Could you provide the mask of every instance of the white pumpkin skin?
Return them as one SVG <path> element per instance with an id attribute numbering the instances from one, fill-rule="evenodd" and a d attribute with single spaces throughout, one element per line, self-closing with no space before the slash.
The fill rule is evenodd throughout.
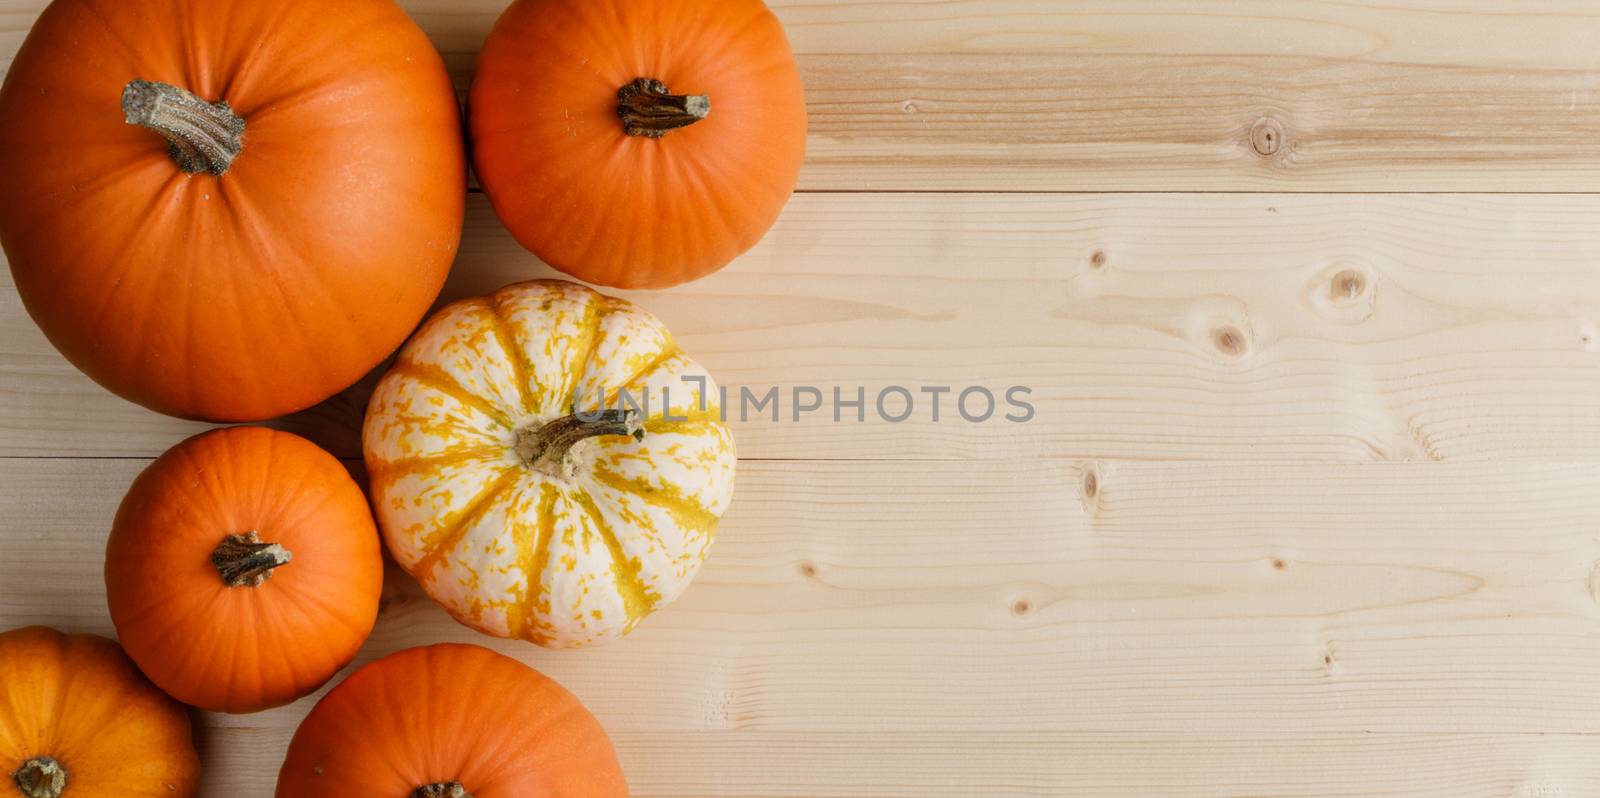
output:
<path id="1" fill-rule="evenodd" d="M 494 636 L 522 638 L 549 647 L 576 647 L 609 640 L 630 631 L 644 616 L 678 598 L 701 566 L 732 495 L 736 459 L 732 434 L 719 419 L 718 389 L 702 367 L 681 353 L 660 321 L 626 302 L 565 281 L 534 281 L 446 306 L 423 325 L 379 384 L 369 404 L 363 435 L 374 508 L 390 552 L 436 601 L 463 623 Z M 583 438 L 554 463 L 535 456 L 538 429 L 571 415 L 575 395 L 588 415 L 604 393 L 609 408 L 622 388 L 642 403 L 648 386 L 649 415 L 631 419 L 642 440 L 620 433 Z M 705 378 L 703 401 L 698 382 L 685 377 Z"/>

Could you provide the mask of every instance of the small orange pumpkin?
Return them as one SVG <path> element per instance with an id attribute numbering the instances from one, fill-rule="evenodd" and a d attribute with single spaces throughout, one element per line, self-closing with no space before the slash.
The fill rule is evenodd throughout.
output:
<path id="1" fill-rule="evenodd" d="M 514 660 L 476 645 L 443 644 L 398 652 L 365 666 L 327 694 L 304 720 L 292 740 L 277 783 L 277 798 L 348 798 L 352 796 L 388 796 L 408 798 L 622 798 L 628 790 L 612 746 L 600 724 L 574 696 L 551 679 Z"/>
<path id="2" fill-rule="evenodd" d="M 109 390 L 162 413 L 219 421 L 259 421 L 308 407 L 351 385 L 399 346 L 436 298 L 456 252 L 464 211 L 466 162 L 456 95 L 442 60 L 423 33 L 392 0 L 55 0 L 44 10 L 12 62 L 0 94 L 0 236 L 23 304 L 45 334 L 67 359 Z"/>
<path id="3" fill-rule="evenodd" d="M 803 86 L 782 25 L 760 0 L 518 0 L 504 12 L 482 48 L 468 100 L 476 172 L 500 219 L 523 245 L 554 267 L 588 282 L 623 288 L 665 288 L 711 273 L 754 245 L 773 224 L 796 185 L 804 154 L 806 121 Z"/>
<path id="4" fill-rule="evenodd" d="M 0 781 L 0 794 L 40 798 L 184 798 L 197 795 L 200 767 L 187 710 L 147 681 L 113 641 L 94 635 L 68 635 L 43 627 L 30 627 L 0 633 Z"/>
<path id="5" fill-rule="evenodd" d="M 138 476 L 118 511 L 107 547 L 105 575 L 110 614 L 128 654 L 154 682 L 179 700 L 213 711 L 248 712 L 281 705 L 316 690 L 352 659 L 375 623 L 383 570 L 379 538 L 363 494 L 338 460 L 296 435 L 262 428 L 240 427 L 203 433 L 173 447 Z"/>

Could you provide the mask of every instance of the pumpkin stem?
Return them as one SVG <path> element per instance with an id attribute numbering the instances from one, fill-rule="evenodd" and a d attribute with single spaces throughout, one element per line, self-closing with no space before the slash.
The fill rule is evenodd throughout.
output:
<path id="1" fill-rule="evenodd" d="M 626 135 L 660 138 L 668 131 L 687 126 L 706 118 L 711 111 L 710 98 L 706 95 L 673 95 L 661 81 L 647 78 L 638 78 L 618 90 L 619 107 L 616 112 L 623 122 Z"/>
<path id="2" fill-rule="evenodd" d="M 415 789 L 409 798 L 473 798 L 459 782 L 442 782 L 422 786 Z"/>
<path id="3" fill-rule="evenodd" d="M 275 569 L 290 562 L 293 554 L 279 543 L 263 543 L 255 531 L 242 535 L 233 534 L 225 537 L 214 550 L 211 560 L 225 584 L 230 587 L 258 586 L 271 577 Z"/>
<path id="4" fill-rule="evenodd" d="M 629 409 L 611 409 L 586 420 L 575 413 L 538 426 L 525 427 L 517 431 L 516 453 L 525 464 L 555 476 L 569 478 L 573 475 L 575 466 L 567 458 L 568 451 L 580 441 L 596 436 L 629 436 L 642 441 L 645 433 L 636 411 Z"/>
<path id="5" fill-rule="evenodd" d="M 136 124 L 161 134 L 169 142 L 169 154 L 183 171 L 190 174 L 204 172 L 219 176 L 225 174 L 241 150 L 245 121 L 234 113 L 226 102 L 208 103 L 185 89 L 168 84 L 135 79 L 126 86 L 122 96 L 122 107 L 128 124 Z"/>
<path id="6" fill-rule="evenodd" d="M 36 757 L 25 762 L 12 776 L 22 794 L 28 798 L 60 798 L 65 789 L 68 774 L 59 762 L 49 757 Z"/>

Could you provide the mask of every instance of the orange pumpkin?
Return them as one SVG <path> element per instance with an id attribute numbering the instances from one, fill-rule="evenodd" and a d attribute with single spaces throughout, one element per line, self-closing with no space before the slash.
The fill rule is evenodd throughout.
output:
<path id="1" fill-rule="evenodd" d="M 118 511 L 107 547 L 105 574 L 109 609 L 123 646 L 152 681 L 180 700 L 213 711 L 249 712 L 283 704 L 316 690 L 352 659 L 375 623 L 383 570 L 379 539 L 363 494 L 338 461 L 309 442 L 286 432 L 243 427 L 205 432 L 170 449 L 138 476 Z"/>
<path id="2" fill-rule="evenodd" d="M 555 268 L 589 282 L 624 288 L 669 287 L 714 272 L 754 245 L 772 225 L 796 185 L 804 153 L 806 118 L 802 83 L 781 24 L 760 0 L 517 0 L 503 13 L 482 49 L 468 102 L 476 170 L 499 217 L 522 244 Z"/>
<path id="3" fill-rule="evenodd" d="M 600 724 L 571 693 L 549 678 L 512 659 L 474 645 L 444 644 L 402 651 L 365 666 L 327 694 L 305 719 L 292 739 L 275 792 L 279 798 L 348 798 L 352 796 L 386 796 L 419 798 L 607 798 L 627 796 L 627 787 L 612 746 Z"/>
<path id="4" fill-rule="evenodd" d="M 148 682 L 113 641 L 95 635 L 68 635 L 43 627 L 31 627 L 0 633 L 0 781 L 0 794 L 38 798 L 188 798 L 197 794 L 200 769 L 187 710 Z"/>
<path id="5" fill-rule="evenodd" d="M 353 383 L 400 345 L 437 296 L 457 247 L 464 209 L 465 163 L 458 104 L 442 61 L 425 36 L 391 0 L 55 0 L 41 15 L 9 68 L 0 96 L 0 235 L 27 312 L 68 360 L 111 391 L 163 413 L 221 421 L 260 420 L 311 406 Z"/>

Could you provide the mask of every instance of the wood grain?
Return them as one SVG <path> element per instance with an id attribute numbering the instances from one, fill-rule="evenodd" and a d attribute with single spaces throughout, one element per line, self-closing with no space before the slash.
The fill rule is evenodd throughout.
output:
<path id="1" fill-rule="evenodd" d="M 503 640 L 490 645 L 545 670 L 578 693 L 607 722 L 646 795 L 1043 795 L 1093 785 L 1142 756 L 1177 758 L 1106 794 L 1213 794 L 1173 780 L 1216 744 L 1208 777 L 1245 794 L 1421 794 L 1503 796 L 1521 780 L 1585 793 L 1600 773 L 1579 761 L 1600 739 L 1600 688 L 1590 676 L 1600 649 L 1595 562 L 1600 559 L 1600 465 L 1465 464 L 1259 465 L 1111 462 L 1035 465 L 1019 463 L 744 463 L 739 495 L 705 571 L 685 597 L 620 643 L 584 652 L 553 652 Z M 123 490 L 146 461 L 0 459 L 0 522 L 10 545 L 0 564 L 0 614 L 9 621 L 109 633 L 99 576 L 104 533 Z M 212 778 L 267 779 L 283 742 L 312 701 L 244 717 L 208 716 L 207 744 L 221 757 Z M 445 617 L 405 576 L 392 572 L 378 628 L 358 661 L 425 641 L 488 641 Z M 1247 736 L 1284 735 L 1272 749 L 1313 769 L 1289 779 L 1282 761 L 1230 783 L 1224 764 L 1248 762 Z M 1405 752 L 1382 767 L 1341 774 L 1321 793 L 1314 779 L 1374 746 L 1372 734 L 1401 735 Z M 811 774 L 779 789 L 770 768 Z M 1472 751 L 1488 757 L 1466 769 L 1445 765 Z M 987 751 L 1014 765 L 983 769 L 974 764 Z M 882 767 L 864 769 L 859 758 L 874 750 Z M 937 754 L 948 770 L 930 772 L 921 765 Z M 854 751 L 848 743 L 871 737 L 879 747 Z M 658 768 L 677 749 L 690 759 Z"/>
<path id="2" fill-rule="evenodd" d="M 1092 0 L 939 0 L 829 2 L 779 0 L 772 4 L 789 29 L 807 83 L 811 116 L 810 157 L 800 185 L 807 190 L 947 190 L 1600 191 L 1600 89 L 1593 43 L 1600 34 L 1600 7 L 1575 0 L 1524 2 L 1512 9 L 1480 0 L 1365 0 L 1330 2 L 1155 0 L 1110 5 Z M 505 0 L 408 0 L 403 4 L 433 37 L 464 87 L 476 53 Z M 0 1 L 0 67 L 7 65 L 43 0 Z"/>
<path id="3" fill-rule="evenodd" d="M 766 242 L 722 274 L 673 291 L 631 296 L 661 317 L 723 384 L 761 394 L 774 385 L 784 393 L 784 419 L 734 417 L 741 455 L 749 458 L 988 459 L 1091 457 L 1322 460 L 1594 459 L 1600 442 L 1600 198 L 1505 196 L 861 195 L 798 196 Z M 104 393 L 60 359 L 26 317 L 6 275 L 0 288 L 0 454 L 52 456 L 154 455 L 200 426 L 156 416 Z M 927 386 L 1030 386 L 1038 415 L 1027 425 L 1004 422 L 967 423 L 945 398 L 939 424 L 925 394 L 905 424 L 880 421 L 872 400 L 888 385 Z M 554 274 L 511 240 L 477 196 L 447 297 L 484 293 L 509 282 Z M 287 423 L 344 456 L 355 456 L 365 385 Z M 799 385 L 818 386 L 828 408 L 794 423 L 789 401 Z M 834 387 L 850 400 L 858 385 L 868 391 L 867 423 L 830 413 Z"/>

